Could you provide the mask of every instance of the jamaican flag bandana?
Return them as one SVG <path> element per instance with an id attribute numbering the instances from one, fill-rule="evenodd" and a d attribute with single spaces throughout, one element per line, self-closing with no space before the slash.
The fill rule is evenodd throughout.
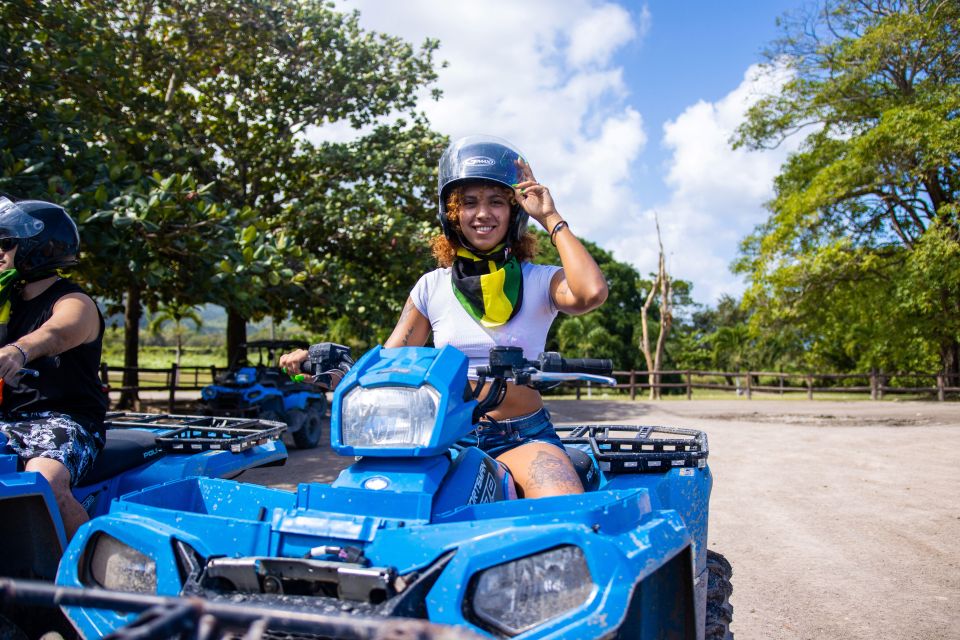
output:
<path id="1" fill-rule="evenodd" d="M 455 296 L 471 316 L 485 327 L 495 327 L 505 324 L 519 312 L 522 303 L 523 283 L 521 265 L 518 259 L 510 253 L 505 244 L 501 244 L 488 253 L 478 255 L 464 248 L 459 248 L 452 269 L 452 283 Z"/>
<path id="2" fill-rule="evenodd" d="M 12 299 L 19 274 L 16 269 L 11 269 L 0 271 L 0 344 L 7 344 L 7 328 L 10 318 Z"/>

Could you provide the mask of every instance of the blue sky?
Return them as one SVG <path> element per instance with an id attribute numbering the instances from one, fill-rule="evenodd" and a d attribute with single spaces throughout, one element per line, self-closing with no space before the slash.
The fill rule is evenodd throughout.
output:
<path id="1" fill-rule="evenodd" d="M 360 10 L 362 27 L 400 36 L 416 44 L 429 37 L 442 41 L 436 59 L 448 61 L 436 84 L 445 94 L 439 102 L 424 99 L 421 105 L 435 129 L 454 138 L 481 132 L 508 138 L 524 151 L 540 181 L 550 187 L 561 213 L 580 236 L 592 240 L 646 274 L 656 269 L 657 251 L 654 216 L 659 217 L 670 273 L 694 283 L 694 300 L 713 305 L 721 294 L 739 295 L 746 285 L 727 268 L 736 255 L 740 240 L 767 216 L 762 204 L 772 196 L 771 182 L 794 142 L 772 152 L 732 151 L 726 143 L 750 102 L 776 89 L 784 78 L 782 72 L 759 73 L 762 49 L 777 35 L 776 17 L 800 6 L 805 0 L 659 0 L 614 2 L 594 0 L 403 0 L 340 0 L 340 8 Z M 357 134 L 343 124 L 312 132 L 313 139 L 345 139 Z"/>

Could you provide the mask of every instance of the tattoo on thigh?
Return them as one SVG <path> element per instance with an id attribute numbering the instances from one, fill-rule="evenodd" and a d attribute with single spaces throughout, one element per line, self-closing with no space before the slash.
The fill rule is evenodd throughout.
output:
<path id="1" fill-rule="evenodd" d="M 540 450 L 529 466 L 529 476 L 531 486 L 541 488 L 552 486 L 563 487 L 570 486 L 579 487 L 580 483 L 575 471 L 558 457 Z"/>

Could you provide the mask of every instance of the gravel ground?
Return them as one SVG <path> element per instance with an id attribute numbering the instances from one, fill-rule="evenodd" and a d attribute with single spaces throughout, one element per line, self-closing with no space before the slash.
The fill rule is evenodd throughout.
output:
<path id="1" fill-rule="evenodd" d="M 960 638 L 960 405 L 955 403 L 791 401 L 765 400 L 627 402 L 559 400 L 548 404 L 557 423 L 634 423 L 697 428 L 708 432 L 714 481 L 708 546 L 728 557 L 734 568 L 734 631 L 740 639 L 848 639 L 931 640 Z M 292 450 L 286 467 L 249 471 L 241 479 L 292 490 L 300 482 L 330 482 L 348 461 L 336 457 L 327 446 L 311 451 Z"/>

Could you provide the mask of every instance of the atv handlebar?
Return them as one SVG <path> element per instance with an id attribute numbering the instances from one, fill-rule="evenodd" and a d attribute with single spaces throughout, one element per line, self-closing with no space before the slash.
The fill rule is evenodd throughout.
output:
<path id="1" fill-rule="evenodd" d="M 613 365 L 611 359 L 582 358 L 566 359 L 561 357 L 559 353 L 553 352 L 544 352 L 538 357 L 539 370 L 543 372 L 577 374 L 588 374 L 596 376 L 608 376 L 612 373 Z"/>
<path id="2" fill-rule="evenodd" d="M 308 350 L 308 359 L 299 365 L 302 372 L 312 377 L 312 382 L 329 389 L 335 386 L 332 376 L 336 375 L 341 378 L 354 364 L 350 348 L 346 346 L 330 342 L 326 342 L 311 345 Z"/>
<path id="3" fill-rule="evenodd" d="M 524 358 L 522 349 L 517 347 L 495 347 L 490 350 L 489 366 L 477 367 L 478 380 L 474 389 L 474 398 L 478 399 L 478 404 L 474 411 L 474 421 L 497 406 L 503 401 L 506 391 L 506 381 L 511 379 L 516 385 L 527 385 L 539 390 L 551 388 L 565 381 L 587 381 L 612 386 L 616 385 L 616 380 L 609 376 L 613 369 L 612 361 L 608 359 L 565 359 L 555 352 L 542 352 L 537 360 L 528 360 Z M 488 378 L 492 378 L 490 389 L 483 399 L 478 398 Z"/>

